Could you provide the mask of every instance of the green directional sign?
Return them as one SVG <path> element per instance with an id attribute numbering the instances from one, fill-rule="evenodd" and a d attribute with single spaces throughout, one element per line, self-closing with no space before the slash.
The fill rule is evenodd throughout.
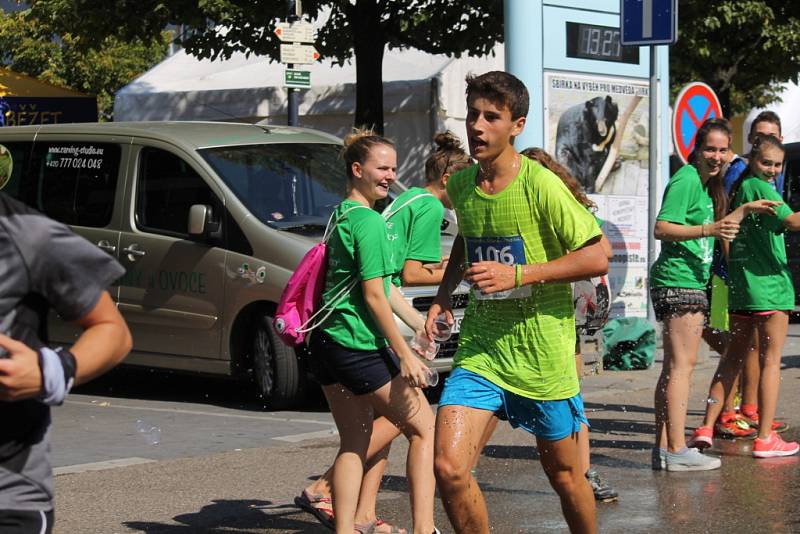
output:
<path id="1" fill-rule="evenodd" d="M 311 75 L 310 71 L 290 69 L 285 69 L 284 86 L 291 88 L 310 88 L 311 84 Z"/>

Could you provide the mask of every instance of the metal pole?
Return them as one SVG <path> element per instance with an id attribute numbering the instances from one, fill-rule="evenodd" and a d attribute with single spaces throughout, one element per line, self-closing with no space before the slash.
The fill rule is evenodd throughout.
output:
<path id="1" fill-rule="evenodd" d="M 648 162 L 649 166 L 648 179 L 648 277 L 649 279 L 649 269 L 655 261 L 656 245 L 654 234 L 655 219 L 657 215 L 656 208 L 658 200 L 657 179 L 657 174 L 659 166 L 658 157 L 658 149 L 660 138 L 659 131 L 657 91 L 658 87 L 657 72 L 657 46 L 651 44 L 650 48 L 649 104 L 649 149 Z M 654 309 L 648 298 L 648 321 L 655 321 Z"/>
<path id="2" fill-rule="evenodd" d="M 288 98 L 287 105 L 287 115 L 288 119 L 287 124 L 290 126 L 299 126 L 299 120 L 298 112 L 299 106 L 299 91 L 294 88 L 287 88 L 287 94 Z M 302 14 L 301 2 L 298 0 L 287 0 L 287 21 L 291 23 L 299 19 Z M 294 64 L 287 64 L 286 69 L 294 69 Z"/>

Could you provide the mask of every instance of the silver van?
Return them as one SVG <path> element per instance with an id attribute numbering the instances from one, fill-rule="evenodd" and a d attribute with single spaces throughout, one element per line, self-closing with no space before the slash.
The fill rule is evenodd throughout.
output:
<path id="1" fill-rule="evenodd" d="M 110 291 L 133 332 L 134 346 L 126 364 L 252 379 L 257 391 L 273 409 L 289 406 L 302 398 L 307 386 L 303 349 L 295 350 L 281 343 L 271 327 L 271 317 L 286 282 L 303 255 L 321 236 L 329 215 L 345 194 L 346 176 L 339 155 L 341 140 L 324 133 L 300 128 L 213 122 L 157 122 L 139 123 L 66 124 L 0 128 L 0 189 L 66 225 L 118 259 L 128 272 Z M 421 312 L 428 310 L 436 287 L 404 288 L 405 297 Z M 431 365 L 442 371 L 449 370 L 457 336 L 452 337 Z M 67 325 L 51 320 L 50 339 L 67 343 L 76 332 Z M 466 294 L 454 296 L 459 315 L 466 305 Z"/>

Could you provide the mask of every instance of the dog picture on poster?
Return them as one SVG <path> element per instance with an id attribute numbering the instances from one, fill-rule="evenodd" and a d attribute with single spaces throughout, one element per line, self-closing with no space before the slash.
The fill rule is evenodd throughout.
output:
<path id="1" fill-rule="evenodd" d="M 646 80 L 545 72 L 545 142 L 547 149 L 580 183 L 587 194 L 647 196 L 648 183 L 648 106 L 649 88 Z"/>

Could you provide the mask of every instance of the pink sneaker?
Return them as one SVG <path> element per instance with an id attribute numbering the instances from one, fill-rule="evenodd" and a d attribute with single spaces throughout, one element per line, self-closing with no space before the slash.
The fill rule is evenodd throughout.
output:
<path id="1" fill-rule="evenodd" d="M 767 458 L 789 456 L 796 454 L 800 449 L 800 445 L 795 442 L 785 442 L 777 433 L 773 431 L 766 440 L 757 437 L 753 446 L 752 455 L 757 458 Z"/>
<path id="2" fill-rule="evenodd" d="M 687 447 L 694 448 L 703 449 L 712 447 L 713 443 L 713 436 L 714 432 L 712 428 L 710 427 L 701 426 L 696 429 L 687 443 Z"/>

